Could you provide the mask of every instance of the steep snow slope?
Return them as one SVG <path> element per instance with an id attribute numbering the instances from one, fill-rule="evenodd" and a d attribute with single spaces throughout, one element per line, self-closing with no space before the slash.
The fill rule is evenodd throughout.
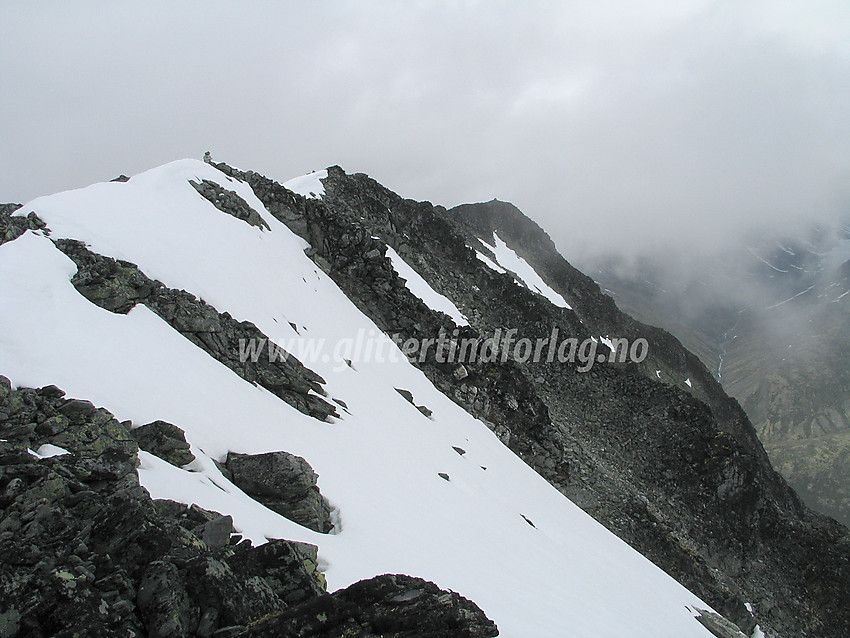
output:
<path id="1" fill-rule="evenodd" d="M 434 290 L 428 282 L 420 275 L 399 255 L 388 245 L 386 254 L 391 261 L 394 269 L 399 276 L 406 280 L 406 284 L 409 290 L 431 308 L 447 314 L 459 326 L 465 326 L 469 323 L 452 301 Z"/>
<path id="2" fill-rule="evenodd" d="M 75 265 L 41 234 L 31 232 L 0 247 L 0 371 L 18 385 L 59 385 L 71 396 L 83 396 L 138 424 L 161 418 L 183 427 L 198 461 L 180 470 L 144 453 L 139 477 L 155 498 L 172 498 L 233 515 L 236 527 L 255 542 L 281 537 L 318 544 L 331 589 L 380 573 L 399 572 L 423 577 L 472 598 L 499 626 L 503 636 L 710 636 L 685 606 L 708 607 L 566 499 L 499 442 L 489 429 L 442 395 L 303 253 L 305 244 L 265 210 L 250 189 L 201 162 L 184 160 L 138 175 L 126 183 L 107 183 L 34 200 L 19 212 L 35 211 L 49 226 L 52 238 L 84 239 L 93 251 L 130 261 L 171 288 L 184 288 L 238 319 L 253 321 L 264 333 L 304 354 L 303 362 L 325 378 L 327 393 L 349 407 L 334 424 L 305 416 L 261 388 L 253 386 L 204 353 L 143 306 L 121 316 L 88 303 L 70 284 Z M 230 451 L 256 453 L 282 449 L 304 457 L 318 471 L 321 491 L 337 509 L 339 524 L 334 536 L 314 533 L 264 508 L 227 481 L 212 462 Z M 217 210 L 187 183 L 208 178 L 241 195 L 263 218 L 271 230 L 254 227 Z M 349 345 L 364 335 L 395 356 L 352 357 Z M 394 390 L 404 388 L 433 412 L 428 419 Z M 306 357 L 307 345 L 319 348 Z"/>
<path id="3" fill-rule="evenodd" d="M 480 253 L 476 256 L 486 264 L 498 272 L 503 269 L 509 270 L 516 274 L 522 283 L 531 290 L 543 296 L 557 306 L 568 309 L 572 309 L 569 303 L 558 293 L 550 287 L 530 265 L 511 248 L 494 231 L 492 245 L 485 242 L 488 247 L 492 250 L 498 263 L 499 268 L 494 268 L 495 264 Z"/>
<path id="4" fill-rule="evenodd" d="M 293 178 L 284 183 L 284 186 L 290 190 L 306 197 L 315 198 L 321 197 L 325 192 L 324 187 L 321 180 L 328 177 L 328 171 L 325 170 L 311 172 L 305 175 Z"/>

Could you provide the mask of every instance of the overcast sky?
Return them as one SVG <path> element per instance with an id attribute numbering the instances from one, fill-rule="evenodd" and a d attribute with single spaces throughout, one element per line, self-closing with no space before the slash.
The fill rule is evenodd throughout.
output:
<path id="1" fill-rule="evenodd" d="M 282 180 L 335 163 L 350 172 L 366 172 L 402 195 L 446 205 L 497 198 L 512 201 L 547 229 L 569 259 L 587 251 L 653 246 L 713 244 L 731 239 L 746 226 L 850 212 L 850 2 L 797 1 L 483 2 L 48 2 L 3 0 L 0 10 L 0 201 L 21 201 L 212 151 L 214 158 Z"/>

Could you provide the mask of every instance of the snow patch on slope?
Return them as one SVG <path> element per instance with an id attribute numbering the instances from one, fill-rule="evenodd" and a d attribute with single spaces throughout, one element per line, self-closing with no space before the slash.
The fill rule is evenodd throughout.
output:
<path id="1" fill-rule="evenodd" d="M 312 172 L 308 174 L 291 179 L 283 183 L 283 186 L 293 192 L 309 198 L 319 198 L 325 194 L 325 190 L 321 180 L 327 178 L 328 174 L 327 170 L 321 170 Z"/>
<path id="2" fill-rule="evenodd" d="M 486 265 L 497 273 L 504 274 L 507 272 L 506 270 L 497 264 L 485 254 L 481 252 L 476 250 L 476 257 Z"/>
<path id="3" fill-rule="evenodd" d="M 52 458 L 52 457 L 70 454 L 67 450 L 58 446 L 50 444 L 43 444 L 37 451 L 27 450 L 30 454 L 40 459 Z"/>
<path id="4" fill-rule="evenodd" d="M 499 266 L 516 274 L 524 285 L 531 290 L 545 297 L 556 306 L 572 310 L 571 306 L 561 295 L 551 288 L 529 264 L 512 250 L 494 231 L 493 238 L 493 245 L 484 242 L 492 251 Z"/>
<path id="5" fill-rule="evenodd" d="M 406 280 L 406 284 L 411 293 L 420 299 L 431 309 L 445 313 L 459 326 L 465 326 L 469 325 L 468 321 L 451 300 L 434 290 L 426 280 L 422 277 L 400 256 L 391 247 L 387 246 L 387 256 L 391 261 L 394 269 L 401 278 Z"/>

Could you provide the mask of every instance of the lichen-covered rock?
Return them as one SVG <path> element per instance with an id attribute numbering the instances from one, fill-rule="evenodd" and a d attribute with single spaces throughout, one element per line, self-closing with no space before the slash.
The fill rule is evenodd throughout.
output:
<path id="1" fill-rule="evenodd" d="M 140 582 L 136 601 L 141 617 L 150 636 L 163 637 L 189 637 L 192 618 L 190 601 L 178 569 L 173 563 L 165 561 L 154 561 L 147 568 Z"/>
<path id="2" fill-rule="evenodd" d="M 498 635 L 498 629 L 475 604 L 453 592 L 442 591 L 434 584 L 417 578 L 395 575 L 385 575 L 359 582 L 330 596 L 323 596 L 284 612 L 274 617 L 257 622 L 249 628 L 248 635 L 257 638 L 283 636 L 321 638 L 336 638 L 342 636 L 349 638 L 490 638 Z"/>
<path id="3" fill-rule="evenodd" d="M 213 552 L 202 539 L 157 510 L 135 474 L 137 448 L 125 425 L 118 423 L 111 414 L 83 400 L 65 400 L 58 388 L 12 390 L 7 380 L 0 383 L 7 390 L 0 401 L 0 408 L 15 407 L 0 419 L 0 462 L 0 615 L 4 636 L 101 635 L 105 636 L 198 635 L 202 602 L 181 593 L 180 583 L 186 578 L 188 561 Z M 26 451 L 47 443 L 64 447 L 70 454 L 40 459 Z M 244 598 L 231 603 L 250 609 L 258 586 L 252 582 L 229 593 Z M 50 419 L 58 420 L 61 428 L 19 428 L 20 423 L 44 423 Z M 257 617 L 280 607 L 282 603 L 257 611 Z M 229 540 L 231 518 L 215 515 L 227 524 L 226 534 Z M 215 551 L 227 551 L 227 544 L 220 545 Z"/>
<path id="4" fill-rule="evenodd" d="M 233 521 L 230 515 L 217 517 L 192 530 L 209 548 L 214 549 L 225 546 L 229 543 L 233 529 Z"/>
<path id="5" fill-rule="evenodd" d="M 261 577 L 245 577 L 236 574 L 223 558 L 207 553 L 189 559 L 181 571 L 189 596 L 200 612 L 198 633 L 209 635 L 207 631 L 231 625 L 246 625 L 268 614 L 282 610 L 286 606 L 274 593 L 268 583 Z"/>
<path id="6" fill-rule="evenodd" d="M 195 504 L 189 505 L 166 499 L 155 499 L 154 503 L 157 513 L 167 518 L 176 522 L 185 529 L 192 530 L 220 517 L 220 514 L 202 508 Z"/>
<path id="7" fill-rule="evenodd" d="M 63 239 L 57 241 L 56 245 L 74 259 L 78 266 L 78 270 L 72 281 L 79 292 L 91 302 L 112 312 L 126 314 L 138 303 L 143 303 L 152 296 L 160 284 L 149 279 L 132 263 L 122 260 L 100 258 L 87 250 L 83 243 L 72 240 Z"/>
<path id="8" fill-rule="evenodd" d="M 227 561 L 234 572 L 250 577 L 263 576 L 279 599 L 290 605 L 297 604 L 325 593 L 324 578 L 318 570 L 317 548 L 312 545 L 280 540 L 272 540 L 265 544 L 234 553 Z"/>
<path id="9" fill-rule="evenodd" d="M 98 456 L 109 450 L 116 450 L 132 456 L 137 453 L 138 446 L 125 425 L 116 420 L 107 410 L 95 407 L 91 402 L 72 399 L 59 404 L 57 411 L 66 418 L 67 422 L 56 419 L 57 426 L 64 425 L 60 431 L 54 431 L 51 437 L 51 443 L 65 449 L 70 453 L 82 456 Z"/>
<path id="10" fill-rule="evenodd" d="M 11 392 L 11 382 L 7 377 L 0 375 L 0 401 L 5 402 Z"/>

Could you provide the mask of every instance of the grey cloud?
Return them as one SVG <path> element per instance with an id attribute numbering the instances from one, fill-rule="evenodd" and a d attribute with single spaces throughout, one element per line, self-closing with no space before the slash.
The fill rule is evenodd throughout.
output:
<path id="1" fill-rule="evenodd" d="M 497 198 L 511 200 L 546 228 L 568 257 L 608 250 L 631 252 L 670 245 L 714 246 L 755 224 L 786 224 L 805 216 L 830 217 L 848 209 L 850 113 L 850 17 L 842 4 L 712 3 L 532 3 L 250 2 L 149 3 L 142 7 L 117 3 L 10 3 L 0 27 L 0 140 L 0 200 L 23 200 L 212 150 L 215 157 L 283 179 L 332 164 L 367 173 L 406 196 L 448 205 Z"/>

